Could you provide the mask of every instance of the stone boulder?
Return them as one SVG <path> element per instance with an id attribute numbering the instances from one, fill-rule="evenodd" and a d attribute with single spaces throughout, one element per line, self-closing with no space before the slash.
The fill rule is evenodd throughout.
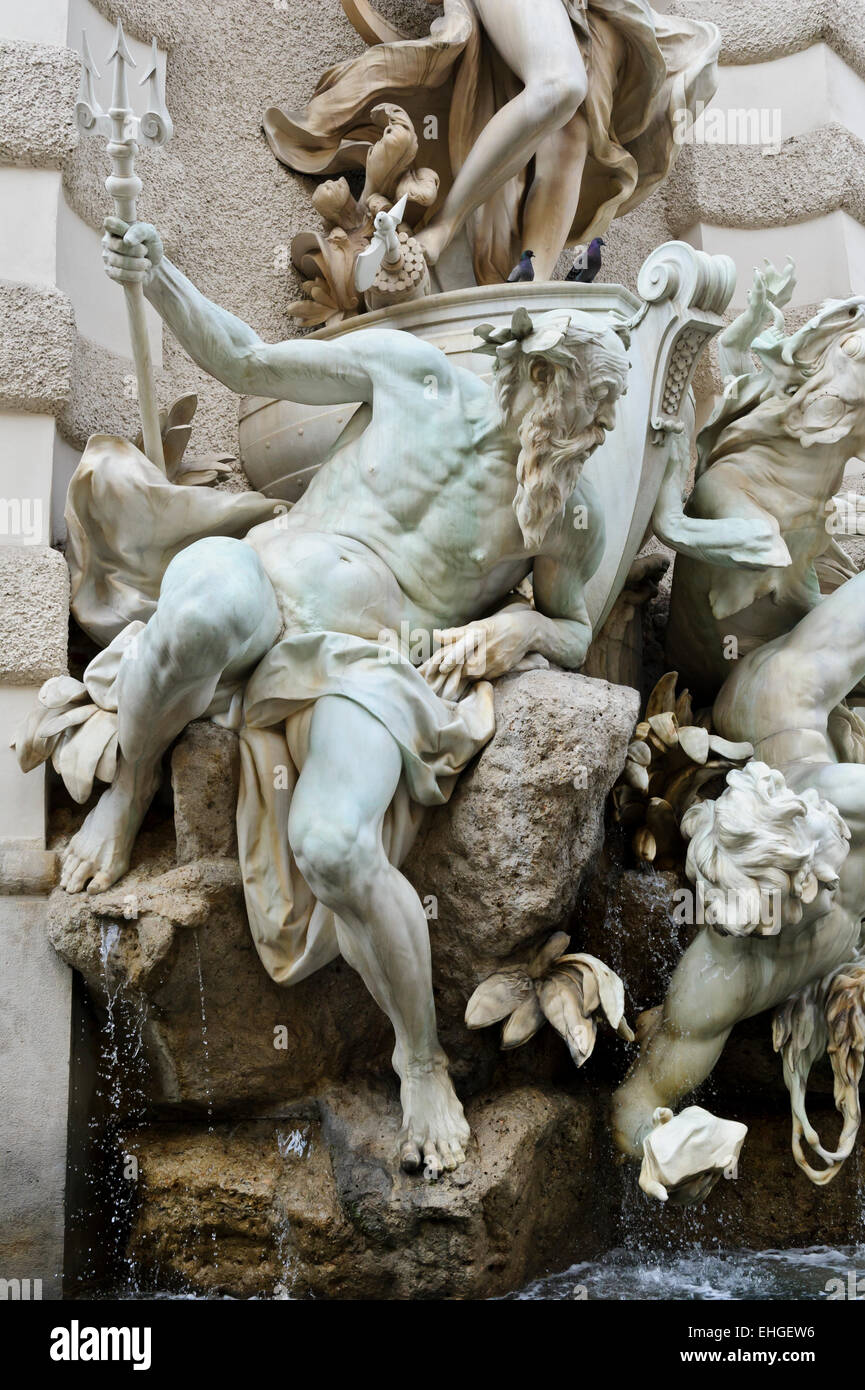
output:
<path id="1" fill-rule="evenodd" d="M 208 723 L 196 723 L 178 741 L 172 755 L 173 821 L 152 815 L 136 846 L 131 871 L 105 895 L 71 897 L 56 889 L 49 902 L 49 934 L 61 957 L 81 973 L 104 1017 L 122 1001 L 150 1065 L 146 1098 L 157 1105 L 251 1114 L 259 1107 L 309 1096 L 350 1077 L 390 1076 L 391 1029 L 354 972 L 341 959 L 289 990 L 275 985 L 267 976 L 253 947 L 244 909 L 233 824 L 238 772 L 237 736 Z M 497 733 L 458 784 L 451 802 L 431 813 L 404 869 L 422 896 L 430 899 L 435 994 L 442 1035 L 463 1091 L 488 1085 L 499 1060 L 497 1030 L 471 1034 L 463 1022 L 465 1003 L 479 981 L 512 955 L 524 953 L 562 924 L 574 904 L 580 883 L 602 840 L 605 797 L 620 770 L 637 712 L 637 692 L 550 668 L 522 673 L 499 681 L 496 692 Z M 66 813 L 59 839 L 74 828 L 74 817 Z"/>
<path id="2" fill-rule="evenodd" d="M 448 805 L 429 815 L 404 867 L 422 898 L 434 897 L 437 911 L 430 929 L 439 1010 L 443 1020 L 461 1019 L 465 1004 L 479 982 L 512 958 L 521 957 L 567 920 L 578 898 L 583 877 L 603 845 L 605 799 L 621 771 L 640 707 L 636 690 L 552 668 L 514 674 L 499 681 L 495 691 L 496 733 L 475 763 L 463 774 Z"/>
<path id="3" fill-rule="evenodd" d="M 435 1183 L 393 1169 L 399 1119 L 397 1104 L 363 1090 L 336 1091 L 287 1116 L 212 1128 L 175 1127 L 146 1132 L 127 1143 L 139 1162 L 139 1205 L 128 1251 L 140 1285 L 216 1294 L 365 1299 L 483 1298 L 506 1292 L 537 1274 L 601 1252 L 609 1236 L 594 1184 L 600 1141 L 597 1108 L 588 1095 L 566 1095 L 528 1086 L 475 1099 L 467 1109 L 474 1136 L 466 1165 Z"/>

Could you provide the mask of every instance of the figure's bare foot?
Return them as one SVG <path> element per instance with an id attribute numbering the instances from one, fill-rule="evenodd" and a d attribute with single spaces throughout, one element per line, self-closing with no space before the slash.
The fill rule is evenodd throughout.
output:
<path id="1" fill-rule="evenodd" d="M 121 763 L 115 780 L 103 794 L 65 850 L 62 857 L 61 885 L 68 893 L 78 893 L 86 889 L 89 895 L 103 892 L 121 877 L 129 867 L 132 846 L 144 815 L 156 788 L 158 778 L 152 773 L 148 776 L 137 775 L 127 764 Z"/>
<path id="2" fill-rule="evenodd" d="M 446 1062 L 442 1060 L 407 1066 L 401 1082 L 401 1099 L 403 1110 L 403 1127 L 399 1138 L 401 1167 L 408 1172 L 422 1170 L 427 1178 L 436 1179 L 445 1171 L 453 1170 L 466 1160 L 465 1150 L 470 1134 L 461 1103 L 457 1097 L 449 1076 Z"/>
<path id="3" fill-rule="evenodd" d="M 415 240 L 421 245 L 427 264 L 434 267 L 449 243 L 452 235 L 450 227 L 444 224 L 436 222 L 415 234 Z"/>

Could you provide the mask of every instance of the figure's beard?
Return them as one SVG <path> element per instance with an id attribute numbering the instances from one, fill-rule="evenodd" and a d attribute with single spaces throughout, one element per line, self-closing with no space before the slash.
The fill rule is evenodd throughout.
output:
<path id="1" fill-rule="evenodd" d="M 605 440 L 605 430 L 593 422 L 574 437 L 555 437 L 555 427 L 562 424 L 557 411 L 551 413 L 548 403 L 540 401 L 525 415 L 519 429 L 521 448 L 517 463 L 517 490 L 512 503 L 527 550 L 534 553 L 538 551 L 554 519 L 562 513 L 565 504 L 578 482 L 584 465 L 592 453 Z"/>

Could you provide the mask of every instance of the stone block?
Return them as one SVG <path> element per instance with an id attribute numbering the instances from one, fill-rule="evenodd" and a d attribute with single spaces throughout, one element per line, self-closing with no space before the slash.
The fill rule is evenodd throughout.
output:
<path id="1" fill-rule="evenodd" d="M 57 551 L 45 546 L 9 544 L 0 546 L 0 610 L 3 616 L 0 626 L 0 685 L 39 685 L 46 680 L 66 671 L 69 604 L 69 575 L 64 557 Z"/>

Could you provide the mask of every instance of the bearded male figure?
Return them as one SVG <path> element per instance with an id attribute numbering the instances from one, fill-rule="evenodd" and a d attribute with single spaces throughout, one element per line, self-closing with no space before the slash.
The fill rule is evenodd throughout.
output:
<path id="1" fill-rule="evenodd" d="M 103 892 L 126 871 L 135 835 L 158 782 L 161 756 L 189 721 L 242 706 L 239 841 L 250 924 L 263 963 L 279 983 L 294 983 L 341 952 L 392 1021 L 404 1119 L 400 1156 L 406 1170 L 453 1168 L 464 1159 L 468 1130 L 436 1032 L 427 923 L 421 902 L 397 866 L 411 842 L 418 806 L 445 801 L 455 776 L 493 732 L 490 678 L 501 676 L 534 652 L 569 670 L 581 667 L 592 635 L 582 592 L 604 549 L 603 517 L 581 465 L 615 423 L 615 403 L 627 386 L 628 361 L 621 336 L 578 313 L 551 316 L 537 328 L 520 309 L 509 330 L 482 330 L 497 364 L 493 387 L 409 333 L 364 329 L 341 340 L 264 344 L 248 326 L 205 299 L 165 257 L 155 228 L 108 219 L 103 258 L 112 279 L 145 284 L 145 293 L 198 364 L 233 390 L 315 404 L 364 403 L 298 503 L 274 518 L 272 504 L 210 493 L 210 510 L 232 500 L 271 518 L 237 539 L 182 521 L 182 541 L 167 537 L 171 508 L 191 509 L 202 489 L 173 488 L 138 451 L 118 440 L 94 436 L 69 492 L 70 544 L 91 557 L 73 567 L 73 610 L 103 640 L 120 633 L 84 675 L 90 697 L 116 713 L 119 754 L 114 780 L 65 851 L 61 881 L 68 892 Z M 137 587 L 159 530 L 159 597 L 137 610 L 148 622 L 106 618 Z M 431 655 L 420 670 L 383 638 L 406 631 L 426 638 Z M 536 606 L 506 600 L 530 572 Z M 32 766 L 36 736 L 18 745 Z"/>

